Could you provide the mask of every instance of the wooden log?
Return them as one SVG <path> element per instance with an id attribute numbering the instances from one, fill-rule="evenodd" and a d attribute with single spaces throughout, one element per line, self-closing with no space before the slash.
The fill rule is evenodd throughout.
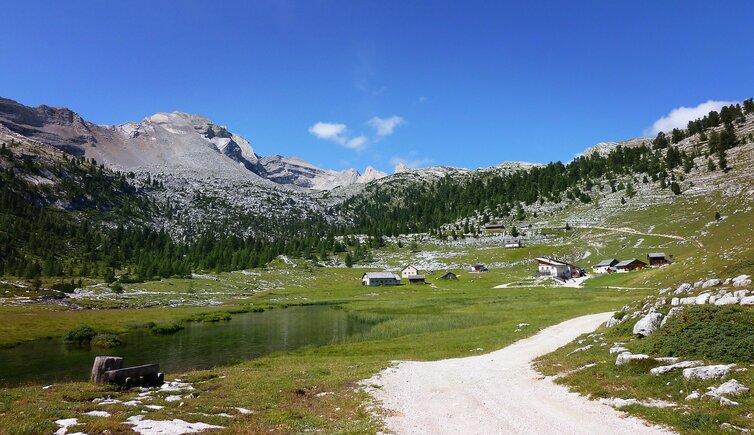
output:
<path id="1" fill-rule="evenodd" d="M 105 373 L 108 371 L 120 369 L 123 367 L 123 357 L 101 356 L 94 357 L 95 358 L 91 373 L 91 381 L 100 384 L 106 382 Z"/>
<path id="2" fill-rule="evenodd" d="M 145 365 L 116 369 L 108 371 L 103 374 L 106 381 L 129 387 L 137 385 L 150 386 L 160 386 L 164 381 L 164 377 L 159 370 L 159 364 L 149 364 Z"/>

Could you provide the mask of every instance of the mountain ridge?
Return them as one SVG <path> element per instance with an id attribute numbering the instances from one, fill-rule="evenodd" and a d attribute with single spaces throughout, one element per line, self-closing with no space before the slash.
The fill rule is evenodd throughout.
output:
<path id="1" fill-rule="evenodd" d="M 77 113 L 67 108 L 57 108 L 44 105 L 29 107 L 10 99 L 0 97 L 0 124 L 18 134 L 80 157 L 92 158 L 114 169 L 128 171 L 143 171 L 155 174 L 164 173 L 178 173 L 192 177 L 215 176 L 259 183 L 263 179 L 281 185 L 316 190 L 330 190 L 339 186 L 368 182 L 388 175 L 370 167 L 362 174 L 353 168 L 340 171 L 322 169 L 300 158 L 275 155 L 263 157 L 255 153 L 250 141 L 200 115 L 177 111 L 156 113 L 139 121 L 131 121 L 114 125 L 98 125 L 86 120 Z"/>

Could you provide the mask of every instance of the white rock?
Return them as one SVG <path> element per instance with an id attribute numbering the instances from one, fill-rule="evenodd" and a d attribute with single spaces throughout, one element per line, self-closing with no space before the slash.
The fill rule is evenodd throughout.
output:
<path id="1" fill-rule="evenodd" d="M 739 304 L 739 300 L 735 295 L 728 293 L 726 293 L 725 295 L 715 301 L 714 304 L 718 306 L 725 305 Z"/>
<path id="2" fill-rule="evenodd" d="M 748 290 L 740 290 L 733 292 L 733 294 L 736 298 L 740 300 L 741 299 L 748 296 Z"/>
<path id="3" fill-rule="evenodd" d="M 86 415 L 106 418 L 111 416 L 112 415 L 108 412 L 104 411 L 92 411 L 84 413 Z"/>
<path id="4" fill-rule="evenodd" d="M 697 400 L 701 397 L 699 393 L 696 391 L 693 392 L 687 396 L 686 396 L 684 400 L 688 401 L 691 400 Z"/>
<path id="5" fill-rule="evenodd" d="M 591 344 L 585 346 L 577 348 L 570 352 L 568 355 L 570 355 L 574 353 L 581 352 L 589 349 L 593 347 L 592 346 Z"/>
<path id="6" fill-rule="evenodd" d="M 721 396 L 719 399 L 719 402 L 721 406 L 737 406 L 740 404 L 739 403 Z"/>
<path id="7" fill-rule="evenodd" d="M 648 314 L 636 323 L 633 329 L 633 334 L 640 335 L 645 337 L 649 335 L 655 331 L 658 327 L 663 316 L 659 313 L 654 312 Z"/>
<path id="8" fill-rule="evenodd" d="M 716 278 L 714 278 L 706 281 L 702 284 L 702 288 L 707 288 L 717 286 L 721 284 L 722 283 L 720 279 Z"/>
<path id="9" fill-rule="evenodd" d="M 613 398 L 604 398 L 600 399 L 600 402 L 607 405 L 618 408 L 641 403 L 637 399 L 633 398 L 627 399 L 617 398 L 611 397 Z"/>
<path id="10" fill-rule="evenodd" d="M 650 370 L 651 374 L 655 375 L 659 375 L 664 374 L 676 369 L 682 369 L 701 366 L 703 363 L 703 361 L 696 360 L 692 361 L 684 361 L 668 365 L 656 367 Z"/>
<path id="11" fill-rule="evenodd" d="M 610 328 L 620 323 L 622 321 L 614 317 L 612 317 L 607 321 L 606 325 L 609 329 Z"/>
<path id="12" fill-rule="evenodd" d="M 748 297 L 744 297 L 739 301 L 740 305 L 754 305 L 754 296 L 746 296 Z"/>
<path id="13" fill-rule="evenodd" d="M 677 294 L 684 293 L 691 291 L 693 288 L 692 284 L 688 283 L 682 283 L 676 290 L 676 292 Z"/>
<path id="14" fill-rule="evenodd" d="M 676 306 L 680 304 L 680 299 L 676 297 L 675 297 L 671 299 L 671 304 L 672 306 Z"/>
<path id="15" fill-rule="evenodd" d="M 717 398 L 724 395 L 729 396 L 737 396 L 746 392 L 750 390 L 735 379 L 731 379 L 717 387 L 708 387 L 708 392 L 703 395 Z"/>
<path id="16" fill-rule="evenodd" d="M 710 293 L 703 293 L 699 295 L 696 298 L 694 303 L 697 305 L 703 305 L 707 303 L 708 302 L 711 295 Z"/>
<path id="17" fill-rule="evenodd" d="M 728 375 L 735 364 L 731 364 L 727 365 L 710 365 L 683 369 L 683 377 L 687 380 L 696 380 L 705 381 L 722 378 Z"/>
<path id="18" fill-rule="evenodd" d="M 54 433 L 57 435 L 63 435 L 67 433 L 68 428 L 72 426 L 79 425 L 77 418 L 70 418 L 68 419 L 60 419 L 55 421 L 56 424 L 61 427 Z"/>
<path id="19" fill-rule="evenodd" d="M 620 346 L 610 347 L 609 352 L 611 354 L 628 352 L 628 349 L 624 347 Z"/>
<path id="20" fill-rule="evenodd" d="M 682 305 L 691 305 L 696 304 L 697 297 L 692 296 L 690 297 L 681 298 L 679 301 L 679 304 Z"/>
<path id="21" fill-rule="evenodd" d="M 746 286 L 751 285 L 752 282 L 749 276 L 750 275 L 743 274 L 732 279 L 732 283 L 734 287 L 742 287 Z"/>
<path id="22" fill-rule="evenodd" d="M 137 415 L 128 418 L 124 423 L 133 426 L 133 430 L 138 433 L 143 435 L 166 434 L 174 434 L 195 433 L 210 429 L 224 429 L 224 427 L 200 422 L 194 423 L 190 423 L 179 419 L 167 420 L 144 420 L 144 415 Z"/>
<path id="23" fill-rule="evenodd" d="M 178 395 L 170 395 L 165 398 L 166 403 L 167 402 L 173 402 L 178 401 L 182 399 L 182 396 Z"/>
<path id="24" fill-rule="evenodd" d="M 649 356 L 645 354 L 632 354 L 629 352 L 623 352 L 617 356 L 615 365 L 623 365 L 636 360 L 645 360 L 649 359 Z"/>

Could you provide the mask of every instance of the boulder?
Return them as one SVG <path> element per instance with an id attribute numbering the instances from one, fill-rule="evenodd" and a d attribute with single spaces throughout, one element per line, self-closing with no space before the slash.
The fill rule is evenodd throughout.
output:
<path id="1" fill-rule="evenodd" d="M 683 369 L 701 366 L 703 363 L 703 361 L 696 360 L 692 361 L 684 361 L 668 365 L 656 367 L 651 369 L 650 373 L 654 375 L 659 375 L 664 374 L 676 369 Z"/>
<path id="2" fill-rule="evenodd" d="M 641 319 L 636 323 L 633 329 L 633 334 L 645 337 L 653 333 L 659 326 L 662 318 L 662 314 L 654 312 L 651 312 Z"/>
<path id="3" fill-rule="evenodd" d="M 721 284 L 722 282 L 721 280 L 717 278 L 713 278 L 708 280 L 703 283 L 701 287 L 703 288 L 707 288 L 717 286 Z"/>
<path id="4" fill-rule="evenodd" d="M 671 299 L 671 306 L 676 306 L 680 304 L 680 299 L 676 297 L 675 297 Z"/>
<path id="5" fill-rule="evenodd" d="M 751 285 L 752 282 L 749 276 L 749 275 L 742 274 L 732 279 L 732 283 L 734 287 L 742 287 Z"/>
<path id="6" fill-rule="evenodd" d="M 688 283 L 683 283 L 676 289 L 675 293 L 677 294 L 690 292 L 693 288 L 692 284 Z"/>
<path id="7" fill-rule="evenodd" d="M 691 305 L 696 304 L 697 297 L 692 296 L 690 297 L 680 298 L 679 303 L 681 305 Z"/>
<path id="8" fill-rule="evenodd" d="M 621 320 L 614 317 L 612 317 L 607 321 L 606 326 L 609 328 L 614 326 L 620 323 L 621 321 Z"/>
<path id="9" fill-rule="evenodd" d="M 739 301 L 743 298 L 748 296 L 748 290 L 737 290 L 739 291 L 734 291 L 733 294 Z"/>
<path id="10" fill-rule="evenodd" d="M 696 400 L 700 398 L 701 397 L 699 393 L 696 391 L 693 392 L 687 396 L 686 396 L 684 400 L 688 401 L 691 400 Z"/>
<path id="11" fill-rule="evenodd" d="M 629 352 L 620 353 L 616 359 L 616 365 L 623 365 L 631 362 L 637 360 L 645 360 L 649 359 L 649 356 L 644 354 L 632 354 Z"/>
<path id="12" fill-rule="evenodd" d="M 730 293 L 727 293 L 720 298 L 715 300 L 714 304 L 718 306 L 725 305 L 739 304 L 739 299 L 734 295 Z"/>
<path id="13" fill-rule="evenodd" d="M 708 387 L 708 392 L 703 395 L 706 396 L 717 398 L 724 395 L 729 396 L 737 396 L 744 393 L 749 391 L 749 388 L 748 388 L 735 379 L 732 379 L 716 387 Z"/>
<path id="14" fill-rule="evenodd" d="M 731 364 L 727 365 L 709 365 L 683 369 L 683 377 L 687 380 L 692 380 L 707 381 L 715 379 L 719 379 L 728 375 L 735 364 Z"/>
<path id="15" fill-rule="evenodd" d="M 721 396 L 719 399 L 719 402 L 721 406 L 737 406 L 740 404 L 739 403 Z"/>
<path id="16" fill-rule="evenodd" d="M 748 297 L 744 297 L 739 301 L 740 305 L 754 305 L 754 296 L 746 296 Z"/>
<path id="17" fill-rule="evenodd" d="M 704 281 L 701 280 L 694 283 L 694 288 L 699 288 L 703 286 L 704 282 Z"/>
<path id="18" fill-rule="evenodd" d="M 696 297 L 695 302 L 696 305 L 703 305 L 707 303 L 711 295 L 710 293 L 702 293 Z"/>

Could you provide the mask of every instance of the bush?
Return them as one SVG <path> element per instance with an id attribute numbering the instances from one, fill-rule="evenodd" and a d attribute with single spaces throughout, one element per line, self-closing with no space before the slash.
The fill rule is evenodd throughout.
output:
<path id="1" fill-rule="evenodd" d="M 92 339 L 91 344 L 96 347 L 101 348 L 113 348 L 119 346 L 121 342 L 116 335 L 110 334 L 98 334 Z"/>
<path id="2" fill-rule="evenodd" d="M 95 330 L 91 327 L 87 325 L 81 325 L 70 330 L 64 335 L 63 339 L 65 343 L 74 343 L 79 344 L 91 341 L 97 334 Z"/>
<path id="3" fill-rule="evenodd" d="M 152 327 L 151 330 L 152 333 L 160 335 L 167 335 L 175 333 L 184 328 L 182 325 L 175 323 L 167 323 L 165 324 L 158 324 Z"/>
<path id="4" fill-rule="evenodd" d="M 71 283 L 56 283 L 51 286 L 52 289 L 55 290 L 66 293 L 73 293 L 74 291 L 77 287 L 75 284 Z"/>
<path id="5" fill-rule="evenodd" d="M 655 355 L 659 355 L 706 359 L 728 363 L 754 360 L 754 324 L 751 320 L 751 310 L 743 307 L 727 306 L 718 307 L 712 306 L 690 306 L 681 314 L 671 317 L 663 328 L 641 341 L 641 352 Z"/>
<path id="6" fill-rule="evenodd" d="M 111 290 L 116 294 L 122 294 L 124 290 L 124 289 L 121 283 L 119 282 L 115 282 L 115 283 L 111 285 Z"/>

